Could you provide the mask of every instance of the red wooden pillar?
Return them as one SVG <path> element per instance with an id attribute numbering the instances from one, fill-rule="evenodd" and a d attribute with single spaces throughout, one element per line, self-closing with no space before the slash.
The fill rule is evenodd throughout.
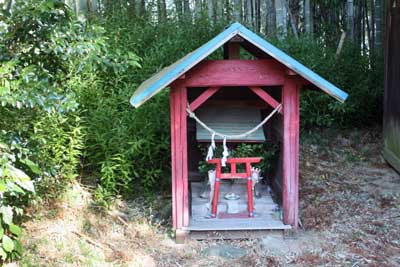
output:
<path id="1" fill-rule="evenodd" d="M 184 85 L 180 80 L 171 85 L 170 96 L 171 135 L 171 153 L 172 185 L 172 206 L 173 226 L 176 231 L 177 242 L 185 240 L 187 233 L 186 228 L 189 224 L 189 209 L 188 205 L 189 201 L 188 196 L 188 173 L 187 150 L 187 117 L 186 113 L 187 97 L 186 87 Z"/>
<path id="2" fill-rule="evenodd" d="M 299 103 L 300 87 L 295 76 L 287 76 L 284 83 L 282 90 L 283 116 L 283 195 L 283 220 L 285 224 L 291 225 L 294 230 L 297 230 L 298 224 L 298 211 L 299 199 L 298 195 L 299 187 L 298 169 L 299 163 Z"/>

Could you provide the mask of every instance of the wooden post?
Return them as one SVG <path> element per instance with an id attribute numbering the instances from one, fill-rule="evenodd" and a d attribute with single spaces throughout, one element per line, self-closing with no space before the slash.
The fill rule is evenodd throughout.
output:
<path id="1" fill-rule="evenodd" d="M 187 97 L 186 88 L 181 80 L 171 84 L 170 97 L 171 134 L 171 153 L 172 185 L 172 204 L 173 226 L 176 231 L 176 238 L 177 242 L 183 242 L 188 233 L 185 228 L 189 225 L 188 175 L 187 138 L 187 117 L 186 113 Z"/>
<path id="2" fill-rule="evenodd" d="M 297 78 L 294 76 L 287 76 L 284 83 L 282 90 L 283 116 L 283 220 L 285 224 L 291 225 L 293 230 L 297 230 L 298 226 L 298 207 L 299 203 L 298 198 L 298 189 L 299 181 L 298 177 L 299 155 L 299 103 L 300 87 Z"/>

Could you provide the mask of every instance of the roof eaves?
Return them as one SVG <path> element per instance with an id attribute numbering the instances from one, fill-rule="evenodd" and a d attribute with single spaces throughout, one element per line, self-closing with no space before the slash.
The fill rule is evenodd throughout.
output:
<path id="1" fill-rule="evenodd" d="M 143 87 L 151 78 L 142 83 L 131 98 L 130 102 L 134 107 L 138 107 L 160 91 L 169 85 L 178 78 L 216 50 L 228 41 L 234 36 L 238 34 L 239 30 L 242 26 L 240 23 L 235 23 L 206 43 L 180 60 L 160 71 L 161 77 L 150 84 L 149 86 Z M 161 73 L 165 70 L 165 74 Z M 153 77 L 158 74 L 152 76 Z"/>

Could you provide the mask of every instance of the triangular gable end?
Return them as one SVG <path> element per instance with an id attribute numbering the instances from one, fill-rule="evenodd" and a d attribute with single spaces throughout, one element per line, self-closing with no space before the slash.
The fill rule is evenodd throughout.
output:
<path id="1" fill-rule="evenodd" d="M 349 95 L 311 70 L 262 38 L 239 23 L 235 23 L 206 43 L 173 64 L 165 68 L 141 84 L 135 92 L 130 101 L 131 105 L 138 107 L 170 84 L 203 60 L 234 37 L 238 35 L 285 66 L 293 71 L 339 101 L 344 102 Z"/>

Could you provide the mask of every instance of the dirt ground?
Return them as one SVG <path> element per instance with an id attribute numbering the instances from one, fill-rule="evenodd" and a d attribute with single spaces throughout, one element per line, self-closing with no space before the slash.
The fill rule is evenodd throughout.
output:
<path id="1" fill-rule="evenodd" d="M 290 238 L 283 238 L 282 234 L 275 232 L 257 239 L 226 241 L 222 240 L 190 241 L 184 245 L 178 245 L 170 238 L 171 230 L 163 219 L 168 212 L 168 199 L 161 199 L 150 205 L 138 200 L 128 202 L 120 201 L 114 210 L 107 213 L 96 212 L 92 205 L 90 189 L 77 184 L 65 194 L 62 201 L 51 207 L 35 212 L 34 219 L 25 224 L 26 229 L 23 241 L 26 250 L 23 259 L 8 266 L 216 266 L 400 266 L 400 176 L 386 164 L 381 155 L 382 144 L 380 129 L 340 131 L 332 130 L 310 134 L 305 133 L 302 138 L 300 164 L 300 217 L 302 227 L 297 236 Z"/>

